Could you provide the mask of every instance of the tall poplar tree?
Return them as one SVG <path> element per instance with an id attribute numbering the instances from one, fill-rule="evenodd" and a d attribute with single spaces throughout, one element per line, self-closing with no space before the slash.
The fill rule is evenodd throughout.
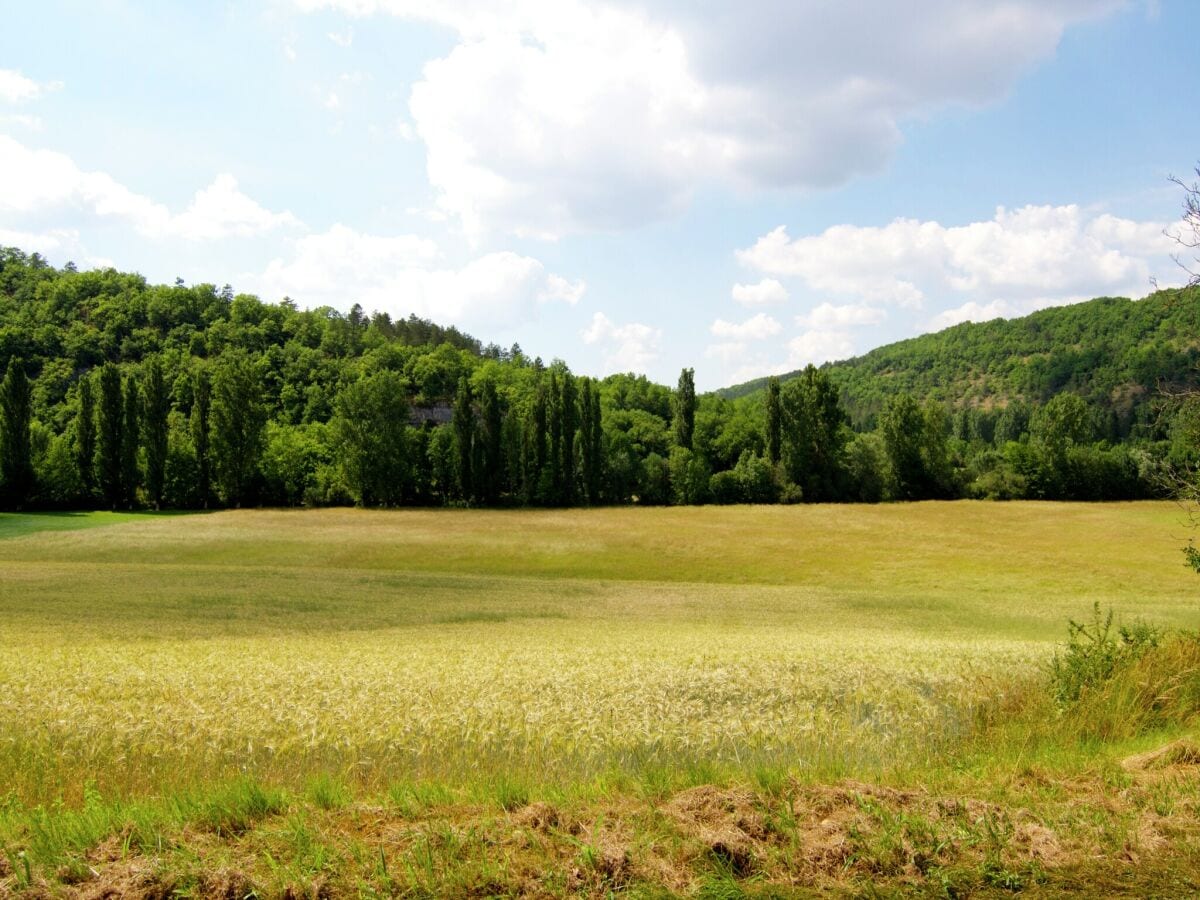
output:
<path id="1" fill-rule="evenodd" d="M 18 509 L 23 508 L 33 491 L 34 481 L 30 432 L 32 415 L 31 388 L 22 363 L 13 357 L 9 362 L 6 374 L 0 385 L 0 489 L 3 493 L 5 505 Z"/>
<path id="2" fill-rule="evenodd" d="M 585 499 L 590 503 L 594 503 L 596 490 L 594 446 L 592 439 L 592 382 L 590 378 L 583 377 L 580 386 L 580 412 L 581 424 L 580 453 Z"/>
<path id="3" fill-rule="evenodd" d="M 95 470 L 96 442 L 96 425 L 95 400 L 91 378 L 86 375 L 81 378 L 79 383 L 78 406 L 75 419 L 75 462 L 84 496 L 90 501 L 94 494 L 96 485 Z"/>
<path id="4" fill-rule="evenodd" d="M 547 398 L 547 412 L 549 437 L 548 458 L 549 477 L 548 481 L 549 493 L 544 499 L 549 503 L 558 504 L 562 495 L 562 443 L 563 433 L 560 386 L 556 372 L 551 368 L 549 376 L 549 382 Z"/>
<path id="5" fill-rule="evenodd" d="M 527 475 L 527 502 L 537 502 L 543 499 L 543 480 L 546 476 L 549 437 L 548 430 L 548 390 L 545 378 L 539 378 L 535 391 L 530 427 L 529 471 Z"/>
<path id="6" fill-rule="evenodd" d="M 675 396 L 674 425 L 675 442 L 679 446 L 691 451 L 693 444 L 696 403 L 696 399 L 694 383 L 694 369 L 686 368 L 681 371 Z"/>
<path id="7" fill-rule="evenodd" d="M 475 423 L 470 386 L 465 376 L 459 380 L 452 413 L 452 422 L 457 446 L 457 473 L 461 499 L 469 501 L 473 497 L 472 469 Z"/>
<path id="8" fill-rule="evenodd" d="M 127 508 L 133 508 L 136 504 L 137 489 L 140 482 L 139 463 L 138 458 L 140 431 L 140 399 L 137 381 L 131 372 L 126 378 L 124 394 L 124 419 L 122 432 L 121 473 L 122 501 Z"/>
<path id="9" fill-rule="evenodd" d="M 105 362 L 100 371 L 100 400 L 98 421 L 97 466 L 99 484 L 106 503 L 111 509 L 118 509 L 124 498 L 122 475 L 122 461 L 124 425 L 124 408 L 120 372 L 115 364 Z"/>
<path id="10" fill-rule="evenodd" d="M 568 371 L 564 371 L 562 376 L 560 409 L 561 421 L 561 491 L 559 499 L 562 504 L 569 505 L 574 504 L 576 483 L 575 449 L 576 439 L 579 428 L 579 416 L 576 381 L 575 377 Z"/>
<path id="11" fill-rule="evenodd" d="M 156 356 L 147 363 L 143 393 L 144 411 L 143 422 L 144 440 L 146 451 L 146 487 L 150 500 L 156 509 L 161 508 L 165 484 L 165 474 L 168 440 L 168 420 L 170 409 L 170 401 L 164 379 L 161 361 Z"/>
<path id="12" fill-rule="evenodd" d="M 780 399 L 780 382 L 778 376 L 772 376 L 768 379 L 766 395 L 766 447 L 768 459 L 772 465 L 778 464 L 781 456 L 782 415 Z"/>
<path id="13" fill-rule="evenodd" d="M 212 495 L 212 466 L 210 442 L 211 428 L 211 380 L 206 368 L 201 368 L 196 375 L 189 426 L 197 467 L 197 492 L 202 508 L 208 508 Z"/>
<path id="14" fill-rule="evenodd" d="M 485 502 L 493 505 L 499 499 L 500 487 L 505 475 L 505 463 L 503 457 L 503 413 L 494 381 L 490 377 L 483 382 L 480 401 L 482 450 L 482 469 L 479 489 Z"/>

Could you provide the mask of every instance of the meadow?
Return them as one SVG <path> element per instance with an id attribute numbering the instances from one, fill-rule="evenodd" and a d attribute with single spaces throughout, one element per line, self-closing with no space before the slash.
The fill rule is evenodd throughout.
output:
<path id="1" fill-rule="evenodd" d="M 1042 678 L 1072 619 L 1086 618 L 1094 603 L 1162 627 L 1194 627 L 1196 583 L 1178 551 L 1189 535 L 1180 508 L 1167 504 L 956 503 L 902 505 L 490 511 L 229 511 L 195 514 L 0 515 L 0 892 L 94 882 L 96 845 L 125 833 L 122 860 L 156 834 L 160 866 L 193 872 L 192 893 L 220 893 L 199 874 L 230 848 L 200 850 L 177 834 L 211 815 L 212 799 L 232 790 L 262 818 L 308 829 L 331 809 L 391 809 L 399 818 L 436 807 L 485 834 L 493 821 L 547 797 L 618 820 L 623 797 L 662 798 L 705 785 L 798 790 L 856 780 L 894 785 L 932 778 L 978 730 L 981 716 Z M 339 824 L 318 863 L 285 863 L 247 882 L 259 894 L 340 884 L 339 892 L 458 893 L 453 860 L 416 866 L 412 841 L 397 843 L 407 873 L 380 875 L 373 849 L 355 863 L 355 827 Z M 491 874 L 477 893 L 594 893 L 648 885 L 683 894 L 698 889 L 689 876 L 615 875 L 601 840 L 584 853 L 564 827 L 570 860 L 545 863 L 540 881 Z M 556 882 L 585 853 L 595 876 Z M 1098 744 L 1068 764 L 1093 773 Z M 220 833 L 251 841 L 258 827 L 250 823 Z M 190 862 L 162 856 L 163 834 Z M 459 861 L 493 859 L 461 848 Z M 274 847 L 280 860 L 304 856 Z"/>

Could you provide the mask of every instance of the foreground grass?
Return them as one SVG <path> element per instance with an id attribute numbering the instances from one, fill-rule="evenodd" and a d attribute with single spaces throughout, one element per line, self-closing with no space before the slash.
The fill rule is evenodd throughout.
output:
<path id="1" fill-rule="evenodd" d="M 1068 616 L 1079 616 L 1096 600 L 1161 625 L 1191 625 L 1195 585 L 1178 560 L 1179 516 L 1171 505 L 955 504 L 904 506 L 493 512 L 234 512 L 192 517 L 80 520 L 88 529 L 47 531 L 34 517 L 0 517 L 0 761 L 0 891 L 79 882 L 82 890 L 213 893 L 310 891 L 461 894 L 746 891 L 858 889 L 867 884 L 953 890 L 1051 889 L 1137 874 L 1134 886 L 1176 896 L 1192 852 L 1194 782 L 1186 765 L 1145 778 L 1122 769 L 1120 758 L 1187 733 L 1186 715 L 1127 731 L 1046 734 L 1052 715 L 1029 701 Z M 808 849 L 830 818 L 840 849 L 821 864 Z M 1109 876 L 1095 866 L 1096 855 L 1114 858 Z"/>

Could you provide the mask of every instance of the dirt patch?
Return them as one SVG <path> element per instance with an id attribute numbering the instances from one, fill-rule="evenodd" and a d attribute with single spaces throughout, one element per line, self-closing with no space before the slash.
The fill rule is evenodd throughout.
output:
<path id="1" fill-rule="evenodd" d="M 511 817 L 514 824 L 525 828 L 544 833 L 559 826 L 561 822 L 557 809 L 549 803 L 537 801 L 529 804 L 515 811 Z"/>
<path id="2" fill-rule="evenodd" d="M 175 895 L 176 882 L 172 876 L 162 870 L 157 860 L 152 860 L 142 857 L 129 857 L 119 862 L 112 863 L 98 870 L 94 878 L 79 886 L 69 895 L 82 900 L 107 900 L 113 898 L 148 900 L 167 900 Z"/>
<path id="3" fill-rule="evenodd" d="M 1065 861 L 1065 855 L 1060 839 L 1054 831 L 1037 822 L 1021 822 L 1015 826 L 1012 839 L 1012 848 L 1019 855 L 1039 862 L 1047 866 L 1057 865 Z"/>
<path id="4" fill-rule="evenodd" d="M 756 856 L 756 844 L 768 838 L 764 817 L 757 807 L 757 798 L 751 791 L 742 789 L 721 789 L 708 784 L 687 790 L 675 796 L 662 810 L 679 824 L 687 834 L 703 843 L 713 855 L 727 864 L 736 872 L 745 873 L 752 869 Z"/>
<path id="5" fill-rule="evenodd" d="M 248 897 L 257 895 L 254 883 L 243 873 L 234 869 L 219 869 L 202 875 L 194 896 L 211 900 L 244 900 Z"/>

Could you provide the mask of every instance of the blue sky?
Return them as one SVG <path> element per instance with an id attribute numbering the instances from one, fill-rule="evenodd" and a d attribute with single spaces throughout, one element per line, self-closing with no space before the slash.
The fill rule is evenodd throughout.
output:
<path id="1" fill-rule="evenodd" d="M 1108 294 L 1135 296 L 1182 280 L 1163 232 L 1178 218 L 1181 196 L 1167 175 L 1189 176 L 1200 155 L 1200 69 L 1188 40 L 1200 27 L 1200 5 L 1182 0 L 929 0 L 925 3 L 770 0 L 739 4 L 700 0 L 469 0 L 441 5 L 400 0 L 280 0 L 174 3 L 44 1 L 8 9 L 0 41 L 0 242 L 41 252 L 54 262 L 137 270 L 153 280 L 226 283 L 271 300 L 416 313 L 596 374 L 632 369 L 669 383 L 686 364 L 704 389 L 857 353 L 926 330 Z"/>

